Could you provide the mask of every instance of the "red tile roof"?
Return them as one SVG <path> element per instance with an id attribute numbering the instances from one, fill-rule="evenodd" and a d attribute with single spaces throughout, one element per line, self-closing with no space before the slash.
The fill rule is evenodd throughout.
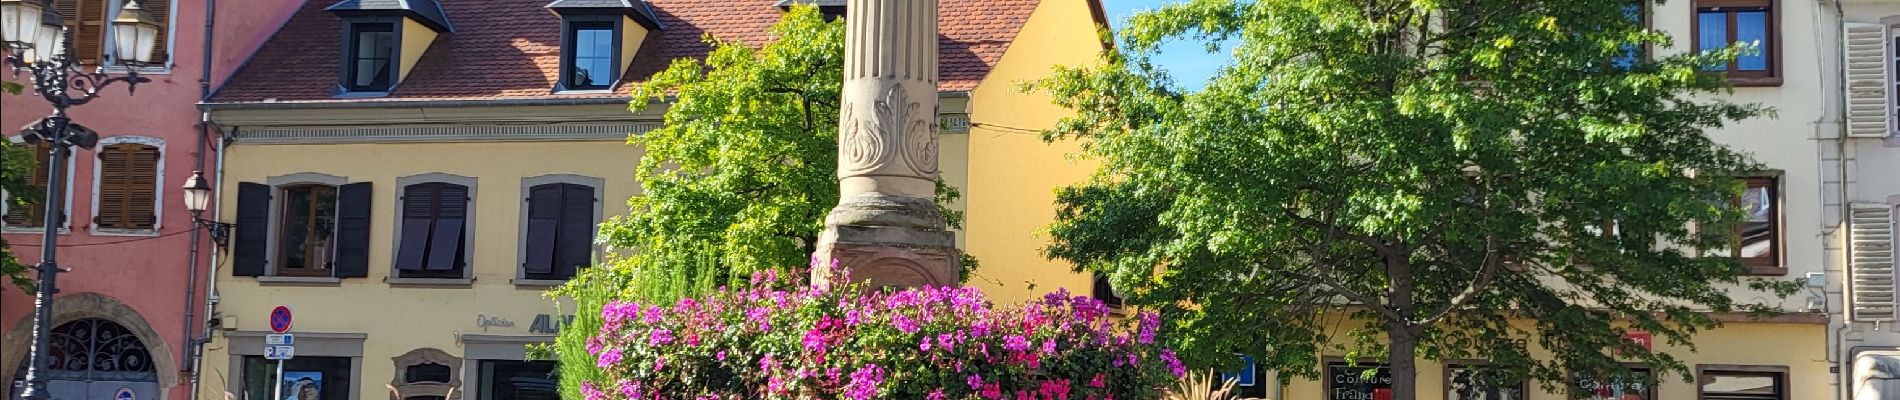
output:
<path id="1" fill-rule="evenodd" d="M 214 96 L 212 102 L 305 101 L 359 101 L 607 97 L 611 94 L 554 94 L 551 90 L 558 77 L 560 18 L 543 8 L 549 0 L 440 0 L 441 7 L 457 30 L 439 36 L 408 75 L 387 97 L 372 99 L 339 99 L 334 93 L 338 83 L 341 29 L 339 17 L 323 10 L 334 0 L 309 0 Z M 712 48 L 700 39 L 703 34 L 754 44 L 768 42 L 767 29 L 783 15 L 775 0 L 648 0 L 666 29 L 644 44 L 621 82 L 637 82 L 666 67 L 673 58 L 702 57 Z M 968 90 L 974 88 L 995 65 L 1035 9 L 1039 0 L 940 0 L 940 90 Z M 632 86 L 622 84 L 616 92 L 623 96 Z"/>

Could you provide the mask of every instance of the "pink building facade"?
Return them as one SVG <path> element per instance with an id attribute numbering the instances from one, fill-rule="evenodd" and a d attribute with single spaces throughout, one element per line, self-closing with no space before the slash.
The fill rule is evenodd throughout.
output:
<path id="1" fill-rule="evenodd" d="M 183 205 L 180 188 L 194 170 L 205 170 L 208 177 L 216 171 L 218 142 L 201 143 L 199 101 L 235 70 L 302 2 L 292 0 L 140 0 L 145 9 L 156 11 L 167 26 L 158 50 L 166 54 L 163 66 L 140 70 L 150 81 L 129 94 L 123 84 L 105 88 L 94 102 L 67 110 L 73 121 L 97 131 L 101 140 L 93 150 L 75 149 L 67 172 L 69 197 L 59 239 L 59 264 L 71 270 L 59 276 L 51 347 L 61 364 L 51 368 L 52 391 L 56 399 L 110 398 L 122 389 L 131 389 L 136 399 L 189 399 L 194 341 L 205 330 L 205 297 L 211 286 L 205 271 L 221 250 L 203 235 L 196 267 L 189 262 L 194 221 Z M 34 297 L 17 287 L 6 285 L 0 288 L 0 378 L 10 399 L 20 391 L 31 340 Z M 125 0 L 51 0 L 68 14 L 69 31 L 76 28 L 75 57 L 97 61 L 110 45 L 103 22 L 113 19 Z M 0 231 L 21 261 L 30 265 L 39 262 L 43 228 L 31 210 L 3 210 Z M 51 113 L 51 107 L 30 90 L 18 95 L 0 93 L 0 126 L 17 127 Z M 0 68 L 0 79 L 30 85 L 26 75 L 15 77 L 11 68 Z M 7 128 L 0 135 L 19 144 L 18 132 Z M 218 376 L 201 376 L 204 381 L 217 382 Z M 216 10 L 207 24 L 207 6 Z M 215 40 L 205 41 L 207 28 Z"/>

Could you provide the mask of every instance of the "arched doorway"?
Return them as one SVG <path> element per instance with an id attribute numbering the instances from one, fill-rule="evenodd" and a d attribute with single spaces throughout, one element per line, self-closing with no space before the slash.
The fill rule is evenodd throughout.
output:
<path id="1" fill-rule="evenodd" d="M 130 390 L 136 399 L 159 399 L 158 376 L 153 359 L 147 347 L 130 329 L 108 320 L 96 318 L 84 318 L 58 325 L 50 331 L 49 351 L 48 388 L 54 399 L 114 399 L 120 390 Z M 25 380 L 28 361 L 23 359 L 15 375 L 17 380 Z M 12 397 L 17 398 L 24 381 L 14 383 Z"/>

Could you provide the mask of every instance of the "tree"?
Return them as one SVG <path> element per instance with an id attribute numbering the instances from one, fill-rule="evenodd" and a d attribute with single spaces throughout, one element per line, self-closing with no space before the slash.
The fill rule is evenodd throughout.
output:
<path id="1" fill-rule="evenodd" d="M 828 213 L 839 199 L 836 156 L 844 50 L 844 24 L 827 20 L 814 6 L 795 6 L 769 30 L 771 41 L 756 48 L 747 43 L 705 37 L 715 47 L 704 59 L 680 58 L 637 88 L 629 108 L 637 113 L 657 103 L 666 103 L 663 126 L 627 140 L 645 151 L 635 172 L 644 193 L 627 200 L 631 211 L 601 224 L 602 240 L 616 256 L 601 268 L 589 268 L 553 294 L 571 296 L 580 310 L 573 325 L 565 328 L 553 348 L 558 354 L 584 354 L 586 335 L 599 327 L 600 306 L 614 300 L 669 304 L 681 298 L 703 297 L 722 287 L 743 287 L 754 272 L 769 271 L 801 277 Z M 581 399 L 578 380 L 590 377 L 591 361 L 563 359 L 563 395 Z M 961 213 L 944 207 L 960 194 L 939 181 L 937 202 L 952 229 L 960 226 Z M 976 261 L 965 254 L 964 273 L 974 269 Z"/>
<path id="2" fill-rule="evenodd" d="M 32 147 L 0 139 L 0 191 L 4 191 L 4 198 L 0 198 L 0 202 L 4 202 L 10 207 L 29 206 L 35 196 L 40 195 L 41 191 L 30 183 L 37 159 Z M 32 290 L 33 282 L 27 275 L 28 267 L 19 261 L 6 241 L 4 237 L 0 237 L 0 276 L 6 277 L 14 284 L 24 290 Z"/>
<path id="3" fill-rule="evenodd" d="M 1723 101 L 1724 77 L 1699 71 L 1752 50 L 1740 46 L 1702 54 L 1641 55 L 1643 46 L 1667 46 L 1671 38 L 1630 21 L 1627 0 L 1290 0 L 1278 1 L 1196 0 L 1133 16 L 1121 34 L 1121 46 L 1096 66 L 1063 69 L 1033 85 L 1079 113 L 1044 133 L 1049 140 L 1078 138 L 1102 167 L 1090 181 L 1063 189 L 1047 255 L 1110 275 L 1136 305 L 1158 309 L 1172 321 L 1188 358 L 1204 364 L 1231 363 L 1231 352 L 1259 353 L 1264 366 L 1313 377 L 1322 348 L 1389 360 L 1396 399 L 1416 399 L 1416 359 L 1489 361 L 1477 374 L 1491 383 L 1534 378 L 1553 391 L 1573 373 L 1629 376 L 1623 359 L 1689 377 L 1680 360 L 1625 341 L 1623 331 L 1641 329 L 1673 344 L 1692 346 L 1690 335 L 1719 325 L 1708 312 L 1766 311 L 1767 306 L 1732 301 L 1729 290 L 1745 287 L 1786 297 L 1794 284 L 1748 277 L 1735 259 L 1720 256 L 1728 246 L 1741 214 L 1731 203 L 1741 190 L 1736 176 L 1761 169 L 1750 158 L 1712 140 L 1703 130 L 1772 112 L 1760 106 Z M 1228 63 L 1198 92 L 1180 90 L 1148 60 L 1160 42 L 1183 39 L 1238 42 Z"/>

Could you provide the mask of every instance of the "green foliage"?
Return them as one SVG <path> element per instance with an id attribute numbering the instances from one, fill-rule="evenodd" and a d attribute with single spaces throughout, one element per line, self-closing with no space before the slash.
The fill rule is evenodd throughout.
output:
<path id="1" fill-rule="evenodd" d="M 0 139 L 0 190 L 5 191 L 5 197 L 0 199 L 11 207 L 25 206 L 42 191 L 31 185 L 31 178 L 37 160 L 31 146 Z M 4 237 L 0 237 L 0 274 L 25 291 L 32 291 L 33 282 L 27 275 L 28 267 L 18 261 Z"/>
<path id="2" fill-rule="evenodd" d="M 1121 45 L 1096 67 L 1064 68 L 1033 86 L 1080 113 L 1046 132 L 1048 139 L 1078 138 L 1103 167 L 1090 182 L 1061 190 L 1059 215 L 1047 254 L 1111 276 L 1135 304 L 1154 307 L 1170 317 L 1185 356 L 1202 364 L 1230 363 L 1232 350 L 1260 354 L 1264 367 L 1313 376 L 1323 349 L 1369 357 L 1390 356 L 1397 375 L 1411 373 L 1412 360 L 1487 359 L 1494 379 L 1536 378 L 1549 387 L 1566 381 L 1565 372 L 1623 374 L 1619 357 L 1688 376 L 1684 364 L 1669 354 L 1650 352 L 1623 339 L 1624 329 L 1648 330 L 1660 340 L 1691 347 L 1690 334 L 1719 325 L 1704 312 L 1763 311 L 1761 305 L 1738 303 L 1728 293 L 1744 287 L 1786 297 L 1794 284 L 1749 277 L 1732 257 L 1698 257 L 1685 249 L 1724 249 L 1741 214 L 1729 201 L 1741 188 L 1735 176 L 1763 168 L 1703 132 L 1771 112 L 1757 105 L 1724 102 L 1725 80 L 1697 67 L 1727 61 L 1749 48 L 1653 57 L 1622 69 L 1609 62 L 1625 49 L 1668 45 L 1670 38 L 1624 19 L 1625 0 L 1298 0 L 1276 1 L 1195 0 L 1134 16 L 1120 33 Z M 1229 62 L 1200 91 L 1182 92 L 1148 58 L 1164 40 L 1238 40 Z M 1340 333 L 1354 344 L 1332 349 L 1331 339 Z M 1534 360 L 1533 345 L 1551 355 Z"/>

